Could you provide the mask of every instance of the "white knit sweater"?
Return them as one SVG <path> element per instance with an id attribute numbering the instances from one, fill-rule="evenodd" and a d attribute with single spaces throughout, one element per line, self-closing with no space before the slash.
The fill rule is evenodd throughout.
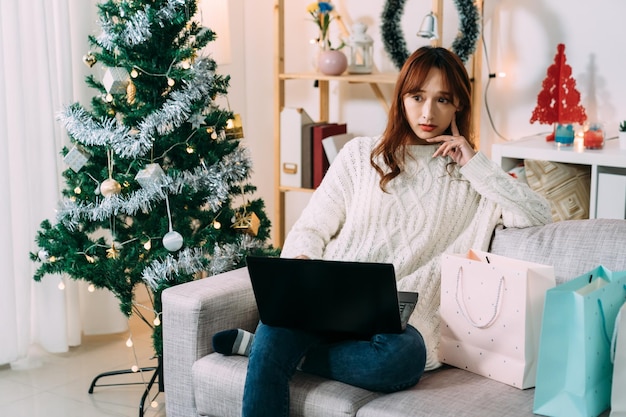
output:
<path id="1" fill-rule="evenodd" d="M 527 227 L 552 222 L 549 204 L 524 184 L 514 179 L 479 151 L 462 169 L 455 165 L 450 175 L 448 165 L 451 160 L 443 157 L 431 158 L 438 145 L 413 145 L 408 148 L 412 158 L 407 158 L 404 171 L 387 185 L 387 194 L 379 188 L 380 177 L 370 164 L 370 154 L 379 138 L 360 137 L 352 140 L 344 146 L 287 237 L 281 253 L 281 257 L 294 257 L 302 254 L 314 259 L 342 260 L 392 263 L 395 268 L 399 290 L 417 291 L 420 295 L 419 302 L 409 322 L 423 334 L 428 351 L 426 369 L 438 368 L 440 281 L 440 258 L 443 253 L 465 253 L 472 248 L 486 251 L 497 223 L 510 227 Z"/>

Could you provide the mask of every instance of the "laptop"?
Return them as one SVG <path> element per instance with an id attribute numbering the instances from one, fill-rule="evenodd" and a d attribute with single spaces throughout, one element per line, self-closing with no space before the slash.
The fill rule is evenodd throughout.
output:
<path id="1" fill-rule="evenodd" d="M 247 259 L 247 265 L 261 321 L 267 325 L 299 329 L 328 335 L 367 338 L 374 334 L 383 333 L 401 333 L 406 327 L 407 322 L 417 303 L 418 294 L 414 292 L 397 292 L 395 272 L 393 264 L 299 259 L 256 256 L 249 255 Z"/>

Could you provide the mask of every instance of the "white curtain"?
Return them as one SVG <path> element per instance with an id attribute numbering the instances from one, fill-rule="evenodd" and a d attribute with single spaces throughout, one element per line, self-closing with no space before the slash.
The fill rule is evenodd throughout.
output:
<path id="1" fill-rule="evenodd" d="M 28 253 L 37 249 L 34 240 L 41 221 L 48 218 L 55 224 L 55 210 L 63 183 L 60 174 L 65 168 L 60 152 L 63 145 L 68 143 L 66 134 L 55 120 L 55 115 L 63 105 L 79 100 L 87 105 L 91 93 L 84 85 L 85 68 L 80 59 L 87 50 L 87 35 L 95 31 L 95 0 L 1 0 L 0 8 L 0 263 L 0 364 L 27 361 L 30 347 L 36 344 L 51 352 L 65 352 L 69 346 L 79 345 L 84 326 L 95 319 L 105 323 L 96 333 L 123 331 L 126 323 L 110 293 L 97 292 L 89 302 L 99 310 L 80 308 L 87 287 L 65 278 L 66 288 L 62 292 L 58 287 L 62 276 L 47 276 L 37 284 L 32 278 L 37 265 L 29 259 Z"/>

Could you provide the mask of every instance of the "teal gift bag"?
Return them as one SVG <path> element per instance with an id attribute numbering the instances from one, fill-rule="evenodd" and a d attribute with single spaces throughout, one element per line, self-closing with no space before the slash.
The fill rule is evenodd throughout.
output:
<path id="1" fill-rule="evenodd" d="M 626 271 L 614 272 L 600 266 L 588 273 L 548 290 L 546 294 L 539 348 L 536 384 L 534 402 L 534 413 L 554 417 L 596 417 L 610 407 L 613 366 L 611 360 L 611 339 L 617 315 L 626 298 Z"/>

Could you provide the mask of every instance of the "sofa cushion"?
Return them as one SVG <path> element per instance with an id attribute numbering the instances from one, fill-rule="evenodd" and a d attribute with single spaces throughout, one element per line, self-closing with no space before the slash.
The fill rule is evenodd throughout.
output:
<path id="1" fill-rule="evenodd" d="M 486 416 L 510 417 L 533 416 L 532 412 L 534 389 L 521 390 L 467 371 L 451 367 L 447 365 L 434 371 L 426 372 L 418 384 L 411 389 L 387 395 L 368 403 L 357 413 L 357 417 L 392 417 L 405 416 L 460 417 L 465 416 L 469 417 Z"/>
<path id="2" fill-rule="evenodd" d="M 614 271 L 626 270 L 626 260 L 624 242 L 626 234 L 626 220 L 610 219 L 592 219 L 590 220 L 573 220 L 557 222 L 547 225 L 519 229 L 513 228 L 497 228 L 489 251 L 495 254 L 528 261 L 554 266 L 557 285 L 585 273 L 600 265 Z"/>
<path id="3" fill-rule="evenodd" d="M 224 356 L 220 354 L 214 353 L 202 358 L 194 363 L 192 370 L 193 385 L 197 409 L 200 416 L 240 417 L 241 407 L 248 359 L 241 356 Z M 356 416 L 357 410 L 366 403 L 382 395 L 335 381 L 324 379 L 313 375 L 297 372 L 290 384 L 290 394 L 291 398 L 290 415 L 294 416 L 321 417 L 339 417 Z"/>
<path id="4" fill-rule="evenodd" d="M 552 217 L 554 221 L 581 219 L 589 219 L 590 191 L 590 167 L 584 165 L 566 164 L 549 161 L 524 160 L 526 181 L 532 189 L 546 198 L 551 206 Z"/>

